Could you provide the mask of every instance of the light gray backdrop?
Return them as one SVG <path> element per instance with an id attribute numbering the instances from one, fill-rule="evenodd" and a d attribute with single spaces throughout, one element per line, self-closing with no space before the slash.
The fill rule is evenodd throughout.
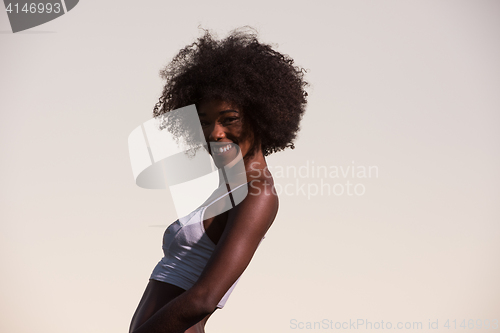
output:
<path id="1" fill-rule="evenodd" d="M 233 28 L 249 24 L 259 30 L 262 41 L 271 43 L 309 70 L 310 97 L 296 149 L 277 154 L 267 159 L 281 189 L 279 215 L 224 309 L 216 312 L 207 325 L 207 332 L 293 332 L 309 322 L 328 321 L 343 323 L 360 319 L 379 323 L 422 322 L 424 332 L 437 319 L 440 331 L 455 331 L 443 327 L 447 319 L 458 326 L 464 320 L 500 319 L 500 247 L 499 243 L 500 133 L 500 1 L 186 1 L 105 1 L 85 0 L 64 16 L 23 33 L 11 34 L 5 11 L 0 9 L 0 154 L 1 207 L 0 216 L 0 332 L 125 333 L 154 266 L 160 260 L 163 229 L 176 218 L 169 192 L 141 189 L 134 184 L 126 140 L 131 131 L 149 118 L 163 86 L 157 72 L 184 46 L 203 33 L 198 26 L 215 30 L 222 37 Z M 318 166 L 329 174 L 317 174 Z"/>

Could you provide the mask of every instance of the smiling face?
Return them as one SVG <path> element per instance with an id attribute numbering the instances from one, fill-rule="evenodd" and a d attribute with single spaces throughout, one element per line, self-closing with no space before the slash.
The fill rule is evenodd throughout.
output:
<path id="1" fill-rule="evenodd" d="M 198 113 L 203 132 L 208 145 L 209 153 L 213 158 L 216 165 L 220 167 L 229 163 L 235 159 L 238 155 L 238 146 L 243 157 L 248 153 L 253 144 L 253 139 L 251 135 L 245 135 L 242 119 L 243 117 L 241 109 L 227 102 L 219 100 L 209 100 L 201 103 L 198 107 Z"/>

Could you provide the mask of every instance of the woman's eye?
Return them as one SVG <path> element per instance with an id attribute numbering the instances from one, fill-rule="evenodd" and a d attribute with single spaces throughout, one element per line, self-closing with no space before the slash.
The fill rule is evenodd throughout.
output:
<path id="1" fill-rule="evenodd" d="M 229 117 L 225 119 L 225 123 L 226 122 L 230 123 L 238 120 L 240 118 L 236 117 Z"/>

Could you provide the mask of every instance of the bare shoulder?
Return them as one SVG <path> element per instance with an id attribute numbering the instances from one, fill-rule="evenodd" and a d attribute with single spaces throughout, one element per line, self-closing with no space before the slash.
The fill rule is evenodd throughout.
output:
<path id="1" fill-rule="evenodd" d="M 248 193 L 244 200 L 229 212 L 229 221 L 240 221 L 246 224 L 252 224 L 251 228 L 257 228 L 265 232 L 271 225 L 277 215 L 279 203 L 278 199 L 272 178 L 257 178 L 251 180 L 248 184 Z"/>
<path id="2" fill-rule="evenodd" d="M 248 184 L 248 196 L 255 198 L 256 202 L 260 202 L 263 204 L 267 204 L 271 205 L 274 204 L 278 205 L 278 197 L 276 191 L 274 187 L 274 182 L 272 178 L 258 178 L 256 179 L 252 179 Z"/>

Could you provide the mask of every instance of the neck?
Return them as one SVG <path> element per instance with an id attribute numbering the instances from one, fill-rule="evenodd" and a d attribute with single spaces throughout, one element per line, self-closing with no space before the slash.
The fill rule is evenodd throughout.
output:
<path id="1" fill-rule="evenodd" d="M 248 181 L 259 178 L 265 177 L 265 175 L 269 175 L 269 171 L 267 169 L 267 163 L 264 155 L 261 149 L 255 149 L 253 156 L 245 156 L 244 161 L 246 176 Z"/>

